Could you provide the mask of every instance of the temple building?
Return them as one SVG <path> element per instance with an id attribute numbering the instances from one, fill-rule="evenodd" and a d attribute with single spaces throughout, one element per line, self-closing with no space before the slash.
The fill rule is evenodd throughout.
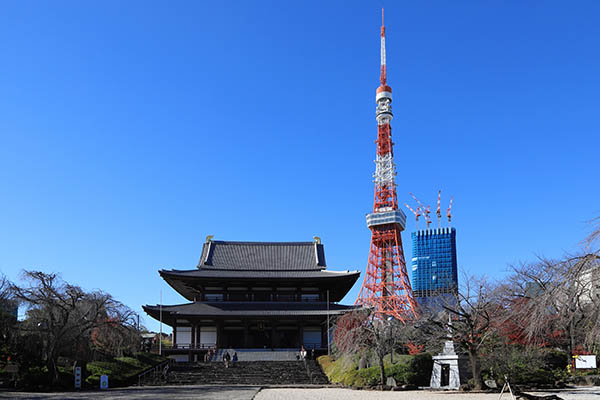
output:
<path id="1" fill-rule="evenodd" d="M 147 305 L 142 308 L 149 315 L 173 328 L 173 347 L 165 349 L 164 353 L 173 355 L 178 361 L 194 361 L 209 348 L 260 349 L 297 349 L 301 346 L 323 353 L 328 347 L 327 321 L 333 316 L 345 313 L 355 307 L 337 304 L 352 287 L 360 275 L 360 271 L 327 271 L 323 244 L 316 236 L 314 242 L 238 242 L 213 240 L 210 235 L 204 244 L 197 268 L 189 270 L 159 270 L 160 276 L 189 302 L 175 305 Z"/>

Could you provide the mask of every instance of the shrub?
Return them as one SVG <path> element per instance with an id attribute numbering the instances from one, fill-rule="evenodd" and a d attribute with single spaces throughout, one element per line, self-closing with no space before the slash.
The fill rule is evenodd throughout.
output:
<path id="1" fill-rule="evenodd" d="M 432 355 L 428 353 L 422 353 L 414 356 L 410 362 L 410 368 L 413 373 L 412 381 L 409 383 L 419 386 L 429 386 L 430 382 L 433 365 Z"/>
<path id="2" fill-rule="evenodd" d="M 334 361 L 330 356 L 321 356 L 317 360 L 332 383 L 340 383 L 346 386 L 358 387 L 375 386 L 380 384 L 380 370 L 378 366 L 374 366 L 358 370 L 355 358 L 348 356 L 344 356 Z M 430 354 L 421 354 L 416 356 L 404 355 L 394 359 L 399 361 L 395 364 L 386 363 L 384 368 L 386 377 L 394 377 L 398 385 L 410 384 L 421 386 L 427 386 L 429 382 L 433 363 Z"/>
<path id="3" fill-rule="evenodd" d="M 411 367 L 409 364 L 400 363 L 396 364 L 390 365 L 384 368 L 386 377 L 393 377 L 398 385 L 411 384 L 413 383 L 415 374 L 411 369 Z M 378 376 L 379 374 L 379 368 L 376 368 Z"/>
<path id="4" fill-rule="evenodd" d="M 546 354 L 545 354 L 543 358 L 546 369 L 566 369 L 567 365 L 569 365 L 569 357 L 568 353 L 558 350 L 548 350 Z"/>
<path id="5" fill-rule="evenodd" d="M 380 384 L 380 370 L 378 366 L 373 366 L 375 367 L 365 368 L 357 371 L 356 375 L 358 379 L 356 379 L 352 382 L 352 386 L 356 386 L 360 387 L 365 386 L 374 386 Z"/>
<path id="6" fill-rule="evenodd" d="M 36 390 L 43 389 L 49 387 L 50 383 L 46 367 L 31 367 L 19 377 L 19 386 L 23 387 L 29 390 Z"/>

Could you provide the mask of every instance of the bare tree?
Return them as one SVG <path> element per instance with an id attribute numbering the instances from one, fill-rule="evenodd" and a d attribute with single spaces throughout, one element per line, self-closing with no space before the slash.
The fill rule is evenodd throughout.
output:
<path id="1" fill-rule="evenodd" d="M 125 323 L 109 319 L 103 324 L 93 329 L 91 335 L 91 342 L 94 349 L 104 354 L 115 357 L 119 357 L 128 353 L 132 353 L 140 348 L 140 334 L 136 328 L 129 323 Z"/>
<path id="2" fill-rule="evenodd" d="M 396 342 L 393 332 L 392 325 L 396 322 L 393 320 L 381 319 L 378 314 L 367 308 L 358 309 L 339 318 L 336 323 L 334 338 L 334 342 L 336 349 L 342 353 L 359 354 L 369 352 L 373 352 L 378 360 L 378 365 L 380 369 L 380 379 L 381 385 L 386 385 L 386 379 L 384 365 L 384 357 L 393 351 Z"/>
<path id="3" fill-rule="evenodd" d="M 484 278 L 464 277 L 461 289 L 455 296 L 453 300 L 449 298 L 440 303 L 447 313 L 436 313 L 424 314 L 422 323 L 423 333 L 431 339 L 437 340 L 449 334 L 454 342 L 458 343 L 468 354 L 475 389 L 480 391 L 483 387 L 482 371 L 480 358 L 481 352 L 494 336 L 501 316 L 501 308 L 499 304 L 495 287 Z"/>
<path id="4" fill-rule="evenodd" d="M 589 221 L 591 226 L 592 226 L 592 230 L 588 236 L 584 240 L 584 244 L 585 244 L 587 248 L 589 248 L 595 243 L 599 241 L 600 241 L 600 216 Z"/>
<path id="5" fill-rule="evenodd" d="M 63 281 L 55 274 L 48 274 L 37 271 L 24 271 L 22 276 L 27 285 L 22 287 L 11 285 L 16 297 L 27 306 L 27 317 L 23 324 L 23 328 L 26 332 L 39 335 L 43 343 L 42 354 L 49 373 L 50 382 L 54 384 L 58 379 L 57 359 L 62 355 L 73 355 L 76 351 L 80 344 L 88 344 L 93 330 L 113 324 L 124 324 L 133 323 L 133 315 L 132 311 L 106 293 L 100 291 L 86 292 L 78 286 L 71 285 Z"/>
<path id="6" fill-rule="evenodd" d="M 16 327 L 17 323 L 17 317 L 16 313 L 18 305 L 11 287 L 12 285 L 10 281 L 2 274 L 0 277 L 0 350 L 6 358 L 10 357 L 15 350 L 15 343 L 17 331 Z"/>
<path id="7" fill-rule="evenodd" d="M 592 346 L 600 337 L 600 294 L 595 286 L 600 273 L 599 257 L 595 254 L 586 254 L 581 256 L 569 257 L 562 260 L 553 260 L 540 258 L 538 262 L 515 266 L 504 291 L 512 318 L 527 343 L 558 346 L 572 353 L 578 346 L 585 345 Z"/>

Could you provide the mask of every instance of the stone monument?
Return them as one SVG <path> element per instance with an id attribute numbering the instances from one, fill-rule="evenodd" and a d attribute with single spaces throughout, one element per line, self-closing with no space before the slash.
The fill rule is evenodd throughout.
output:
<path id="1" fill-rule="evenodd" d="M 430 384 L 430 388 L 441 389 L 459 389 L 461 383 L 467 383 L 468 377 L 466 374 L 468 370 L 467 359 L 463 356 L 456 354 L 450 331 L 451 323 L 449 320 L 449 332 L 442 352 L 437 355 L 432 357 L 433 361 L 433 367 Z"/>

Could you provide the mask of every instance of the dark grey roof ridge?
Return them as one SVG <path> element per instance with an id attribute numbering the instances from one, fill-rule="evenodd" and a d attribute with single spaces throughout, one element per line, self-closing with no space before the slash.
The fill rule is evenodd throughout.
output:
<path id="1" fill-rule="evenodd" d="M 323 268 L 321 269 L 310 270 L 300 269 L 292 269 L 282 271 L 284 272 L 322 272 L 334 274 L 360 273 L 360 270 L 352 270 L 348 269 L 344 270 L 339 270 Z M 173 269 L 175 268 L 168 269 L 162 268 L 158 270 L 160 272 L 194 272 L 203 269 L 196 267 L 189 269 Z M 281 272 L 278 270 L 273 270 L 251 269 L 236 269 L 235 272 Z M 231 272 L 231 269 L 225 268 L 207 268 L 205 269 L 214 272 L 222 271 L 227 272 Z"/>
<path id="2" fill-rule="evenodd" d="M 162 307 L 163 309 L 173 307 L 187 306 L 199 303 L 213 305 L 227 305 L 248 304 L 252 305 L 263 304 L 275 305 L 279 306 L 292 305 L 296 305 L 309 306 L 318 304 L 323 305 L 328 303 L 325 301 L 304 302 L 294 301 L 279 301 L 275 302 L 271 301 L 195 301 L 197 302 L 192 301 L 184 303 L 167 305 L 163 304 Z M 357 305 L 351 304 L 342 304 L 338 302 L 329 302 L 330 306 L 336 306 L 353 307 Z M 152 305 L 153 304 L 147 304 L 142 307 L 159 307 L 162 305 L 158 304 Z"/>
<path id="3" fill-rule="evenodd" d="M 255 241 L 233 241 L 215 240 L 211 240 L 212 243 L 223 244 L 229 244 L 252 245 L 313 245 L 316 243 L 313 241 L 292 242 L 284 241 L 273 242 Z"/>

